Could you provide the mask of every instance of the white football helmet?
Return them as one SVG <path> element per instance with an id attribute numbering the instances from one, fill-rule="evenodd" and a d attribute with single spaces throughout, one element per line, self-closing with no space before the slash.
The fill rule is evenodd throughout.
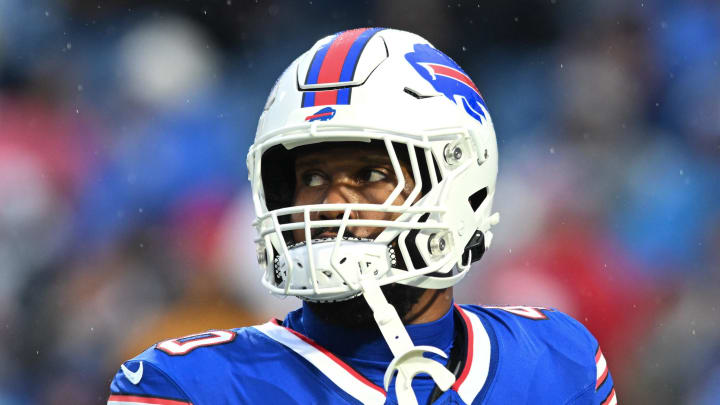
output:
<path id="1" fill-rule="evenodd" d="M 455 62 L 418 35 L 393 29 L 366 28 L 342 32 L 322 39 L 292 63 L 280 77 L 271 92 L 259 121 L 255 141 L 250 149 L 247 160 L 256 216 L 258 262 L 264 270 L 262 284 L 275 294 L 296 296 L 309 301 L 329 301 L 349 299 L 363 293 L 376 314 L 382 303 L 373 302 L 381 285 L 396 283 L 438 290 L 454 285 L 466 275 L 472 262 L 479 259 L 492 240 L 491 227 L 498 222 L 498 214 L 491 213 L 498 166 L 497 144 L 491 118 L 480 93 L 471 80 Z M 293 206 L 294 178 L 290 154 L 294 148 L 322 142 L 375 142 L 385 147 L 398 180 L 394 190 L 382 204 L 321 204 Z M 415 185 L 403 205 L 392 205 L 406 185 L 401 168 L 401 156 L 411 168 Z M 347 227 L 379 227 L 382 231 L 374 240 L 344 237 Z M 352 210 L 399 213 L 395 220 L 351 219 Z M 338 228 L 336 238 L 312 240 L 312 228 Z M 320 220 L 317 213 L 330 210 L 343 212 L 341 218 Z M 292 241 L 292 230 L 304 230 L 305 241 Z M 393 332 L 401 333 L 395 318 Z M 393 352 L 398 357 L 401 350 L 396 347 Z"/>

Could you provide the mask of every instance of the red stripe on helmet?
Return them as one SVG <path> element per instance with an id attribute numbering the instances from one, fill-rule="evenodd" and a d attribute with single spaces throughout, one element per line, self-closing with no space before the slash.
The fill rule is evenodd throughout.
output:
<path id="1" fill-rule="evenodd" d="M 339 81 L 343 65 L 346 58 L 351 47 L 355 41 L 368 28 L 361 28 L 347 31 L 340 33 L 333 41 L 329 48 L 321 66 L 318 76 L 317 84 L 330 83 L 334 83 Z"/>
<path id="2" fill-rule="evenodd" d="M 343 65 L 351 47 L 356 40 L 368 28 L 363 28 L 346 31 L 338 34 L 331 44 L 323 60 L 318 76 L 317 84 L 335 83 L 339 81 Z M 314 106 L 331 105 L 337 104 L 338 90 L 327 90 L 325 91 L 316 91 Z"/>
<path id="3" fill-rule="evenodd" d="M 337 100 L 338 90 L 330 90 L 328 91 L 319 91 L 315 92 L 315 101 L 314 106 L 334 105 L 337 104 Z"/>

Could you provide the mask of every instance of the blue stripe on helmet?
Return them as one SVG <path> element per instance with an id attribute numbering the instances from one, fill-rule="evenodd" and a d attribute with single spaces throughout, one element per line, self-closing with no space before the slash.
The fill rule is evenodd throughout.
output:
<path id="1" fill-rule="evenodd" d="M 333 39 L 324 45 L 319 48 L 316 52 L 312 60 L 305 80 L 305 84 L 317 84 L 319 74 L 322 64 L 327 53 L 330 47 L 334 41 L 337 37 L 337 34 Z"/>
<path id="2" fill-rule="evenodd" d="M 314 106 L 315 104 L 315 92 L 311 91 L 305 91 L 303 93 L 301 106 L 304 107 Z"/>
<path id="3" fill-rule="evenodd" d="M 350 97 L 351 89 L 350 87 L 346 87 L 338 90 L 337 100 L 337 104 L 341 105 L 339 104 L 345 105 L 350 104 Z"/>

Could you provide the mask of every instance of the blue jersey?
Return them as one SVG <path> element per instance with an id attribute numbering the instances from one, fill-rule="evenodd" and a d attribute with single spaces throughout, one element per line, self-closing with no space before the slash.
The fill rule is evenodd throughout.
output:
<path id="1" fill-rule="evenodd" d="M 270 403 L 277 404 L 398 404 L 393 388 L 387 391 L 382 387 L 382 377 L 392 357 L 384 341 L 355 332 L 340 336 L 331 327 L 309 337 L 317 328 L 305 320 L 311 319 L 305 307 L 290 313 L 284 322 L 273 320 L 263 325 L 227 330 L 217 330 L 161 342 L 123 364 L 112 382 L 108 405 L 148 404 L 182 405 Z M 578 322 L 559 311 L 532 307 L 487 307 L 456 305 L 444 318 L 432 324 L 407 326 L 415 345 L 426 344 L 434 340 L 451 358 L 442 362 L 457 376 L 454 385 L 444 393 L 437 390 L 429 377 L 419 374 L 412 382 L 419 404 L 581 404 L 608 405 L 617 403 L 612 379 L 606 362 L 594 337 Z"/>

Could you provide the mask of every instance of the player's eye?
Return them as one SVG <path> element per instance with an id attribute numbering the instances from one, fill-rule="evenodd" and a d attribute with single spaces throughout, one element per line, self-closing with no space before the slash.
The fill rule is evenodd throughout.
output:
<path id="1" fill-rule="evenodd" d="M 323 185 L 326 183 L 326 178 L 321 174 L 317 172 L 310 172 L 302 174 L 302 181 L 305 186 L 311 187 L 315 187 Z"/>
<path id="2" fill-rule="evenodd" d="M 358 177 L 360 181 L 370 183 L 382 181 L 387 179 L 388 175 L 383 171 L 378 169 L 368 168 L 361 170 Z"/>

